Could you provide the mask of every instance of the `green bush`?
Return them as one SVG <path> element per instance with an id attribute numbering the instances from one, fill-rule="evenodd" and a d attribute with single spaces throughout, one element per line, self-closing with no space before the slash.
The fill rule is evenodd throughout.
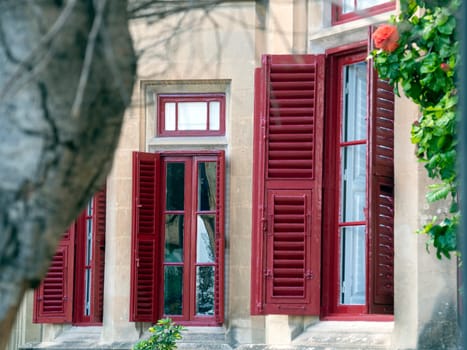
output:
<path id="1" fill-rule="evenodd" d="M 134 345 L 133 350 L 173 350 L 177 348 L 176 341 L 182 338 L 181 332 L 184 328 L 183 326 L 174 324 L 170 318 L 160 320 L 153 326 L 149 328 L 150 335 L 148 339 L 143 339 L 139 341 Z"/>
<path id="2" fill-rule="evenodd" d="M 394 87 L 397 94 L 401 89 L 406 96 L 419 106 L 420 116 L 412 125 L 411 140 L 416 146 L 416 157 L 424 164 L 429 178 L 433 179 L 433 183 L 427 188 L 426 199 L 430 204 L 444 199 L 448 201 L 448 211 L 439 216 L 435 216 L 418 231 L 428 235 L 429 239 L 427 247 L 433 245 L 438 258 L 450 257 L 452 253 L 457 254 L 457 230 L 460 218 L 457 173 L 457 130 L 458 112 L 457 107 L 459 98 L 456 86 L 459 57 L 459 43 L 457 35 L 457 14 L 462 0 L 400 0 L 401 13 L 396 17 L 392 17 L 391 24 L 382 26 L 396 28 L 397 36 L 389 38 L 390 30 L 376 36 L 375 49 L 370 53 L 380 77 L 387 79 Z M 395 40 L 397 38 L 397 45 L 390 45 Z"/>

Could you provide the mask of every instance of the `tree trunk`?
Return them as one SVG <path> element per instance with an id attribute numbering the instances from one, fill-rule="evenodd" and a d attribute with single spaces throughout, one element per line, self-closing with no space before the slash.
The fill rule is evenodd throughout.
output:
<path id="1" fill-rule="evenodd" d="M 5 348 L 19 305 L 26 290 L 37 286 L 47 269 L 61 235 L 97 189 L 102 185 L 109 170 L 120 131 L 124 111 L 129 102 L 134 81 L 136 62 L 128 29 L 125 0 L 44 0 L 38 1 L 2 0 L 0 4 L 0 251 L 0 350 Z"/>

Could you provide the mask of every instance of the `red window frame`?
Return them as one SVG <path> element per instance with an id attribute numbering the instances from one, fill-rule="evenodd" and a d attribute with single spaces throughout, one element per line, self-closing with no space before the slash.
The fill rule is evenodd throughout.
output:
<path id="1" fill-rule="evenodd" d="M 366 46 L 355 48 L 330 56 L 329 79 L 334 84 L 327 84 L 328 107 L 327 111 L 330 118 L 326 118 L 325 155 L 324 172 L 329 175 L 324 177 L 324 217 L 325 223 L 323 227 L 323 246 L 324 250 L 323 259 L 327 262 L 322 265 L 327 271 L 323 273 L 328 277 L 323 282 L 323 291 L 322 295 L 323 303 L 322 315 L 349 314 L 366 314 L 368 310 L 367 305 L 343 305 L 339 303 L 339 293 L 340 289 L 339 282 L 339 242 L 338 233 L 343 224 L 339 219 L 340 187 L 341 174 L 340 155 L 340 149 L 348 144 L 341 141 L 342 116 L 343 67 L 352 64 L 364 61 L 367 56 Z M 362 222 L 356 222 L 355 225 L 364 224 L 368 233 L 368 216 Z M 369 144 L 360 140 L 356 142 L 349 142 L 353 144 Z M 368 173 L 368 155 L 367 157 L 367 175 Z M 367 186 L 367 202 L 368 200 L 368 184 Z M 353 223 L 346 223 L 347 227 Z M 367 140 L 369 135 L 367 128 Z M 365 255 L 368 257 L 368 250 Z"/>
<path id="2" fill-rule="evenodd" d="M 366 266 L 365 270 L 366 280 L 366 300 L 364 305 L 350 305 L 340 304 L 339 299 L 340 290 L 339 281 L 339 238 L 337 233 L 342 225 L 339 218 L 341 162 L 340 149 L 343 145 L 340 138 L 342 118 L 343 80 L 342 74 L 344 66 L 365 61 L 368 54 L 366 41 L 330 50 L 328 54 L 328 71 L 326 89 L 327 94 L 326 107 L 325 134 L 324 152 L 326 161 L 323 165 L 325 175 L 323 181 L 323 275 L 327 276 L 323 280 L 322 303 L 321 315 L 326 319 L 347 319 L 392 320 L 392 298 L 385 298 L 377 295 L 381 289 L 381 275 L 378 270 L 379 259 L 382 254 L 380 240 L 382 235 L 379 222 L 382 215 L 377 204 L 380 200 L 380 187 L 384 188 L 385 182 L 392 192 L 393 183 L 392 172 L 392 155 L 387 156 L 390 164 L 382 171 L 377 171 L 380 156 L 379 149 L 385 141 L 386 136 L 379 135 L 381 114 L 379 105 L 381 97 L 376 95 L 381 93 L 391 95 L 393 90 L 390 86 L 380 89 L 380 82 L 369 61 L 367 69 L 367 114 L 368 118 L 366 143 L 367 147 L 367 195 L 364 222 L 346 223 L 346 226 L 365 223 L 366 237 Z M 390 257 L 393 253 L 393 247 L 383 253 Z M 385 108 L 385 113 L 391 113 L 393 105 Z M 391 293 L 393 286 L 389 286 L 389 290 L 385 290 L 386 295 Z M 383 129 L 393 130 L 393 125 Z M 391 222 L 393 213 L 389 215 Z M 388 272 L 392 277 L 393 271 Z M 362 144 L 359 140 L 356 144 Z"/>
<path id="3" fill-rule="evenodd" d="M 362 10 L 345 13 L 342 13 L 342 8 L 340 5 L 333 3 L 332 8 L 332 24 L 336 25 L 359 19 L 393 10 L 397 7 L 395 1 L 388 1 L 388 2 L 363 9 Z M 353 7 L 357 8 L 358 0 L 354 0 L 355 6 Z"/>
<path id="4" fill-rule="evenodd" d="M 158 106 L 158 114 L 156 135 L 162 137 L 187 136 L 220 136 L 225 135 L 225 94 L 219 93 L 209 93 L 205 94 L 161 94 L 157 96 Z M 178 117 L 178 110 L 176 107 L 176 113 L 175 130 L 166 130 L 165 121 L 165 103 L 175 103 L 176 105 L 181 102 L 204 102 L 208 105 L 206 119 L 206 128 L 197 130 L 179 130 Z M 210 113 L 209 106 L 209 102 L 220 102 L 219 129 L 217 130 L 209 130 L 209 119 Z"/>
<path id="5" fill-rule="evenodd" d="M 168 151 L 170 152 L 153 153 L 133 152 L 133 214 L 132 257 L 130 321 L 154 322 L 163 317 L 170 317 L 179 324 L 195 326 L 217 326 L 223 324 L 224 302 L 224 190 L 225 163 L 223 151 Z M 190 194 L 185 192 L 183 212 L 185 216 L 184 229 L 185 234 L 183 254 L 185 264 L 191 270 L 183 275 L 183 291 L 186 296 L 183 300 L 182 315 L 164 315 L 164 265 L 174 265 L 164 262 L 165 232 L 164 213 L 178 214 L 180 210 L 165 210 L 166 182 L 165 170 L 167 162 L 186 162 L 184 188 L 193 188 Z M 196 275 L 193 271 L 201 264 L 193 260 L 196 255 L 196 242 L 193 238 L 196 233 L 196 215 L 198 211 L 193 208 L 196 202 L 197 176 L 197 163 L 204 161 L 217 162 L 216 187 L 217 206 L 215 211 L 203 212 L 215 214 L 215 246 L 216 258 L 214 263 L 208 263 L 215 268 L 214 285 L 214 315 L 195 315 Z"/>

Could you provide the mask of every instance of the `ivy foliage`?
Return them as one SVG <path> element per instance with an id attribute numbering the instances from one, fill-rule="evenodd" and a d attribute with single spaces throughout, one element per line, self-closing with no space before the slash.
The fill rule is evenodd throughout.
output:
<path id="1" fill-rule="evenodd" d="M 459 61 L 459 44 L 456 31 L 457 21 L 455 16 L 461 4 L 461 0 L 401 0 L 400 15 L 391 17 L 391 23 L 396 26 L 399 34 L 398 47 L 391 52 L 380 49 L 370 52 L 380 77 L 388 79 L 398 95 L 401 88 L 403 93 L 420 107 L 420 118 L 412 124 L 411 139 L 416 146 L 416 156 L 424 165 L 430 178 L 434 180 L 434 184 L 429 186 L 426 196 L 427 201 L 431 203 L 447 199 L 450 203 L 448 212 L 441 217 L 434 217 L 418 231 L 427 234 L 429 238 L 427 248 L 431 245 L 435 246 L 437 258 L 448 257 L 457 250 L 457 230 L 460 215 L 458 203 L 458 195 L 456 165 L 457 125 L 457 111 L 458 97 L 456 87 L 456 68 Z"/>

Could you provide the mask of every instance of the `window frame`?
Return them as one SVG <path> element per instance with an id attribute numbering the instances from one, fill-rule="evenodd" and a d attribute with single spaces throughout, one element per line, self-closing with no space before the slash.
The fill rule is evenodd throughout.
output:
<path id="1" fill-rule="evenodd" d="M 376 246 L 380 234 L 377 223 L 379 214 L 375 205 L 376 197 L 379 191 L 374 181 L 380 181 L 376 173 L 377 141 L 378 136 L 376 131 L 378 114 L 376 90 L 377 76 L 369 61 L 367 68 L 367 116 L 366 183 L 365 230 L 366 234 L 365 291 L 365 304 L 359 305 L 339 304 L 339 270 L 339 238 L 337 234 L 341 224 L 339 216 L 341 164 L 340 147 L 340 136 L 342 119 L 343 83 L 342 73 L 346 65 L 365 61 L 368 54 L 368 44 L 365 40 L 353 44 L 335 48 L 327 51 L 328 57 L 326 83 L 326 114 L 325 129 L 324 156 L 327 161 L 323 165 L 325 174 L 338 174 L 334 176 L 324 176 L 323 187 L 323 256 L 324 276 L 322 286 L 322 319 L 388 320 L 393 320 L 392 310 L 384 307 L 376 306 L 375 295 L 378 284 L 375 265 L 377 261 L 379 252 Z M 388 186 L 393 186 L 390 182 L 390 178 L 384 178 L 389 181 Z"/>
<path id="2" fill-rule="evenodd" d="M 197 240 L 197 215 L 200 211 L 196 208 L 199 175 L 198 170 L 198 164 L 201 162 L 214 162 L 220 167 L 219 158 L 215 155 L 207 155 L 202 153 L 190 155 L 166 153 L 162 151 L 161 156 L 162 173 L 161 182 L 162 189 L 161 194 L 161 212 L 160 229 L 162 242 L 161 247 L 164 251 L 165 243 L 164 231 L 165 223 L 164 217 L 174 211 L 179 212 L 183 212 L 184 218 L 183 261 L 179 263 L 166 262 L 163 258 L 160 284 L 164 286 L 164 266 L 180 265 L 183 266 L 182 311 L 182 315 L 165 314 L 163 304 L 161 305 L 162 317 L 166 318 L 169 317 L 178 323 L 194 325 L 215 324 L 214 319 L 215 315 L 209 316 L 197 315 L 196 312 L 196 268 L 199 266 L 216 266 L 217 256 L 213 263 L 206 264 L 197 262 L 196 258 Z M 184 196 L 184 210 L 168 210 L 164 201 L 164 194 L 167 193 L 167 163 L 184 163 L 184 185 L 185 189 Z M 216 207 L 214 214 L 218 217 L 218 211 Z M 162 302 L 164 302 L 164 297 L 162 297 Z M 160 255 L 164 256 L 163 251 Z M 224 171 L 222 168 L 218 171 Z"/>
<path id="3" fill-rule="evenodd" d="M 323 182 L 325 190 L 323 194 L 323 215 L 325 223 L 323 227 L 323 267 L 330 269 L 324 274 L 322 295 L 323 305 L 322 315 L 326 316 L 338 314 L 368 314 L 368 261 L 365 262 L 365 269 L 366 279 L 365 283 L 366 299 L 365 304 L 361 305 L 339 304 L 339 293 L 340 289 L 339 282 L 339 263 L 340 259 L 339 248 L 339 238 L 337 233 L 340 229 L 342 224 L 339 215 L 341 196 L 340 190 L 341 172 L 341 139 L 343 104 L 343 68 L 348 65 L 364 61 L 367 56 L 366 43 L 361 43 L 346 47 L 344 51 L 340 51 L 329 56 L 328 74 L 326 85 L 328 99 L 325 102 L 328 117 L 325 122 L 325 136 L 324 149 L 326 161 L 324 165 L 324 174 L 337 174 L 333 176 L 324 176 Z M 366 154 L 367 159 L 366 170 L 366 208 L 369 200 L 368 186 L 369 128 L 367 123 Z M 366 261 L 368 258 L 368 229 L 369 225 L 368 214 L 364 216 L 366 240 Z M 367 116 L 369 112 L 369 102 L 367 98 Z M 370 89 L 368 83 L 366 91 Z M 367 84 L 369 79 L 367 72 Z"/>
<path id="4" fill-rule="evenodd" d="M 218 326 L 223 324 L 224 320 L 224 246 L 225 242 L 224 233 L 225 229 L 224 224 L 225 172 L 225 156 L 223 150 L 201 150 L 199 151 L 164 151 L 153 153 L 133 152 L 133 221 L 132 244 L 132 262 L 130 308 L 130 321 L 155 322 L 162 317 L 170 317 L 179 324 L 193 326 Z M 164 301 L 163 286 L 164 276 L 163 272 L 164 260 L 164 228 L 165 224 L 164 215 L 166 211 L 164 200 L 166 195 L 165 188 L 165 172 L 167 159 L 177 162 L 189 159 L 192 164 L 197 164 L 195 158 L 199 161 L 207 160 L 216 162 L 218 166 L 216 173 L 216 197 L 218 201 L 216 211 L 217 219 L 215 225 L 216 234 L 215 245 L 216 257 L 214 279 L 214 314 L 207 316 L 196 315 L 192 316 L 164 315 Z M 140 254 L 140 243 L 144 241 L 150 242 L 146 247 L 154 247 L 151 276 L 144 275 L 141 280 L 139 276 Z M 139 227 L 145 222 L 140 221 L 140 209 L 145 211 L 143 221 L 149 219 L 148 210 L 152 211 L 153 222 L 149 232 L 146 225 L 143 232 Z M 184 287 L 191 288 L 196 284 L 196 275 L 192 273 L 183 275 Z M 183 254 L 185 258 L 195 256 L 196 244 L 188 244 L 190 251 L 185 245 Z M 190 290 L 193 298 L 187 297 L 188 311 L 195 309 L 196 290 Z M 148 290 L 151 294 L 150 299 L 139 299 L 141 289 L 144 294 L 148 281 L 153 286 Z M 143 205 L 139 198 L 147 197 L 148 193 L 153 193 L 152 203 L 147 203 Z M 195 217 L 197 211 L 189 213 L 186 204 L 190 199 L 185 197 L 185 205 L 183 212 Z M 184 178 L 185 185 L 194 187 L 197 183 Z M 145 187 L 150 192 L 143 194 L 141 186 Z M 196 168 L 190 177 L 198 176 Z M 186 303 L 184 303 L 182 313 L 186 310 Z M 188 236 L 193 232 L 188 228 Z M 189 222 L 184 224 L 191 225 L 193 218 Z M 187 286 L 186 281 L 192 286 Z M 141 184 L 144 178 L 145 184 Z M 197 266 L 195 261 L 192 265 Z M 149 308 L 149 312 L 144 311 Z"/>
<path id="5" fill-rule="evenodd" d="M 395 10 L 396 6 L 396 2 L 390 0 L 385 3 L 373 6 L 358 11 L 354 11 L 347 13 L 342 13 L 342 6 L 334 3 L 332 5 L 332 17 L 331 21 L 332 25 L 337 25 L 356 20 L 366 17 L 375 15 L 390 11 Z M 364 15 L 358 14 L 359 11 L 364 12 Z M 358 0 L 354 1 L 358 3 Z"/>
<path id="6" fill-rule="evenodd" d="M 158 116 L 156 125 L 156 137 L 181 137 L 186 136 L 190 137 L 215 136 L 221 136 L 225 135 L 225 114 L 226 98 L 225 93 L 198 93 L 194 94 L 157 94 L 157 112 Z M 206 130 L 178 130 L 178 119 L 175 123 L 175 130 L 165 130 L 165 104 L 169 102 L 177 104 L 181 102 L 204 102 L 209 105 L 209 102 L 220 102 L 219 115 L 219 130 L 209 130 L 209 108 L 207 109 L 206 122 Z"/>

